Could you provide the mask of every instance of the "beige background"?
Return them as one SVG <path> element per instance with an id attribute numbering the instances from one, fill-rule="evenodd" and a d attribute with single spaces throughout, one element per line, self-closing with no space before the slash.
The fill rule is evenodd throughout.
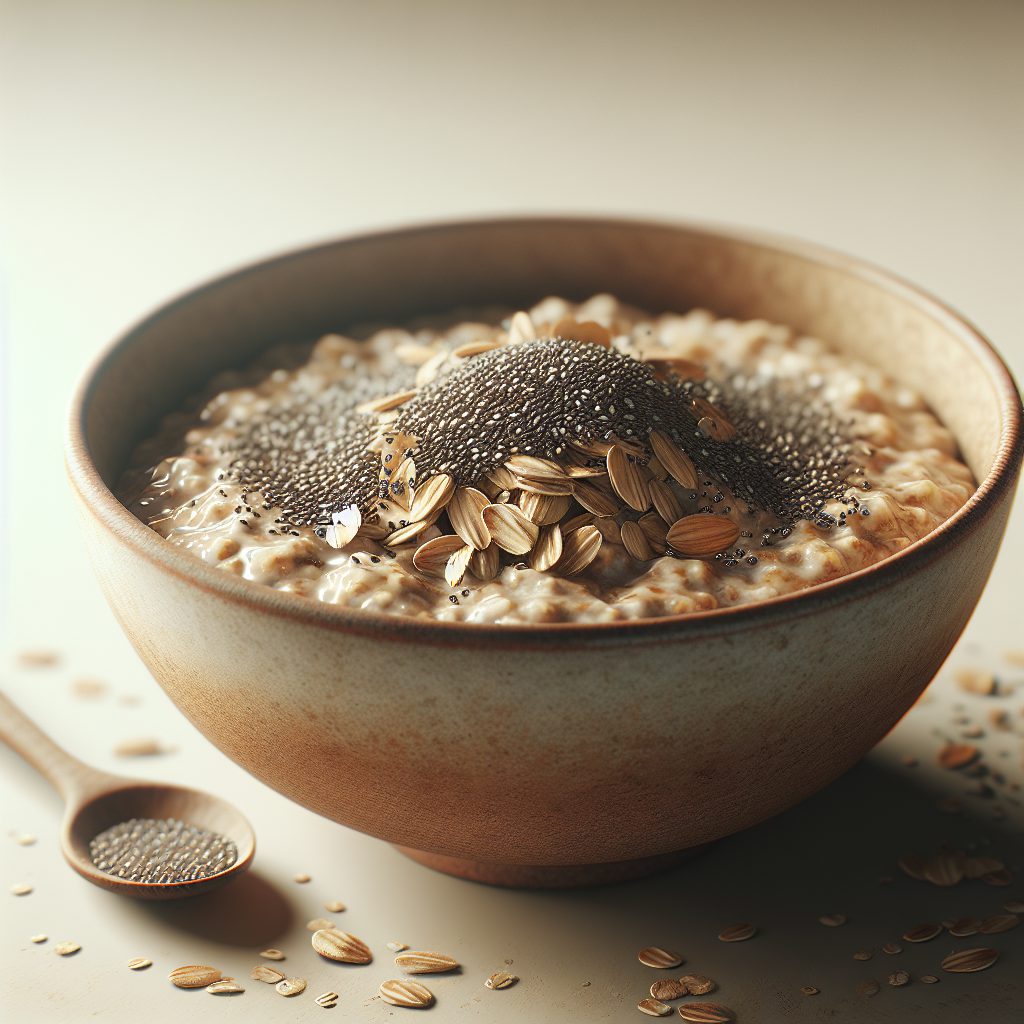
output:
<path id="1" fill-rule="evenodd" d="M 855 964 L 852 951 L 880 945 L 921 920 L 991 913 L 1024 887 L 935 889 L 903 878 L 882 886 L 899 854 L 948 841 L 986 843 L 1024 869 L 1020 805 L 966 797 L 963 815 L 941 815 L 932 799 L 967 787 L 933 765 L 940 732 L 950 735 L 954 701 L 981 723 L 992 706 L 1018 714 L 1024 674 L 998 661 L 1004 647 L 1021 646 L 1019 587 L 1024 519 L 1019 509 L 988 593 L 950 665 L 991 664 L 1019 683 L 1016 698 L 964 697 L 946 676 L 865 763 L 818 798 L 668 876 L 602 891 L 548 894 L 493 891 L 424 872 L 389 849 L 292 806 L 225 760 L 176 713 L 136 660 L 99 596 L 80 548 L 60 464 L 62 420 L 70 388 L 85 362 L 117 330 L 166 297 L 209 274 L 285 247 L 368 226 L 493 211 L 603 211 L 691 217 L 777 230 L 843 249 L 898 271 L 967 312 L 1019 370 L 1024 364 L 1020 294 L 1024 215 L 1024 76 L 1020 59 L 1024 8 L 1014 3 L 442 3 L 5 3 L 0 8 L 5 456 L 3 647 L 0 684 L 77 754 L 103 767 L 215 787 L 251 815 L 261 842 L 252 879 L 197 905 L 159 908 L 124 903 L 69 874 L 54 846 L 59 804 L 33 771 L 0 749 L 0 1016 L 6 1021 L 303 1019 L 321 1013 L 312 998 L 331 987 L 342 995 L 336 1018 L 379 1022 L 397 1013 L 372 998 L 379 980 L 394 974 L 383 943 L 393 938 L 454 953 L 465 965 L 462 976 L 438 978 L 432 1020 L 629 1021 L 653 973 L 635 962 L 635 950 L 651 942 L 681 949 L 694 969 L 718 979 L 721 999 L 747 1020 L 1011 1021 L 1024 1000 L 1024 929 L 991 938 L 1004 958 L 990 973 L 884 991 L 866 1006 L 853 987 L 904 965 L 916 975 L 936 968 L 951 939 Z M 173 990 L 163 978 L 179 963 L 210 962 L 243 979 L 265 944 L 285 948 L 290 972 L 310 979 L 310 990 L 290 1002 L 257 983 L 232 1000 Z M 350 904 L 339 920 L 378 950 L 373 967 L 347 970 L 315 961 L 303 923 L 334 897 Z M 1021 736 L 994 732 L 980 741 L 990 763 L 1021 779 Z M 154 735 L 178 751 L 137 765 L 113 758 L 115 742 Z M 61 668 L 31 672 L 15 666 L 14 652 L 41 645 L 64 652 Z M 754 942 L 726 947 L 714 935 L 734 920 L 754 920 L 763 930 Z M 509 960 L 523 982 L 507 992 L 486 992 L 482 979 Z M 69 685 L 82 675 L 106 679 L 110 690 L 94 702 L 73 698 Z M 845 929 L 824 930 L 815 918 L 833 910 L 852 916 Z M 83 943 L 77 957 L 59 961 L 50 947 L 64 938 Z M 123 964 L 137 954 L 155 960 L 152 971 L 135 976 Z M 38 845 L 17 847 L 7 832 L 36 832 Z M 36 891 L 18 900 L 5 890 L 23 879 Z M 314 875 L 305 888 L 290 881 L 297 870 Z M 922 759 L 916 770 L 899 763 L 912 750 Z M 34 947 L 27 937 L 43 930 L 51 943 Z"/>

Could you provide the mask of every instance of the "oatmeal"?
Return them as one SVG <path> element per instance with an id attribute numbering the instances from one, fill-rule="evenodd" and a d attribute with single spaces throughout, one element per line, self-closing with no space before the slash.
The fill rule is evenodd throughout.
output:
<path id="1" fill-rule="evenodd" d="M 653 317 L 602 294 L 578 305 L 553 297 L 524 312 L 479 311 L 474 319 L 434 321 L 327 336 L 306 350 L 274 350 L 246 370 L 220 375 L 190 409 L 167 416 L 159 434 L 139 447 L 119 491 L 128 508 L 162 537 L 223 571 L 311 599 L 373 612 L 479 623 L 603 622 L 660 617 L 745 604 L 805 589 L 876 563 L 929 533 L 965 503 L 975 486 L 952 435 L 911 389 L 784 326 L 716 318 L 704 310 Z"/>

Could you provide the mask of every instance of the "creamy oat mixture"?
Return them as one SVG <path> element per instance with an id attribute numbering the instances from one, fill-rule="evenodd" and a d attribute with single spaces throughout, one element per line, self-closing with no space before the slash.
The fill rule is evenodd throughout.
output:
<path id="1" fill-rule="evenodd" d="M 966 502 L 975 484 L 951 434 L 911 389 L 784 326 L 716 318 L 704 310 L 652 317 L 600 294 L 579 305 L 552 297 L 511 319 L 507 311 L 488 310 L 456 323 L 424 320 L 404 328 L 368 328 L 348 338 L 331 334 L 303 352 L 275 350 L 246 370 L 219 375 L 197 407 L 167 416 L 158 435 L 140 446 L 119 490 L 129 510 L 161 536 L 211 565 L 263 585 L 346 607 L 398 615 L 480 623 L 602 622 L 660 617 L 754 602 L 803 589 L 871 565 L 926 535 Z M 517 463 L 522 480 L 497 470 L 455 505 L 435 509 L 410 531 L 409 509 L 428 481 L 424 475 L 403 493 L 390 494 L 381 514 L 351 506 L 319 527 L 297 523 L 256 488 L 243 489 L 232 470 L 239 435 L 286 398 L 317 415 L 318 401 L 340 385 L 359 389 L 383 375 L 411 390 L 497 347 L 531 342 L 533 337 L 572 337 L 644 360 L 661 372 L 723 380 L 736 371 L 799 387 L 845 423 L 845 437 L 853 454 L 845 492 L 828 500 L 815 520 L 788 521 L 746 502 L 699 466 L 696 487 L 677 468 L 675 450 L 650 453 L 626 442 L 619 455 L 642 468 L 642 497 L 632 495 L 630 465 L 608 480 L 609 443 L 598 442 L 554 456 L 558 473 Z M 367 406 L 399 458 L 416 459 L 415 440 L 388 433 L 409 394 Z M 705 438 L 730 443 L 729 417 L 707 403 L 693 415 Z M 367 464 L 383 477 L 386 446 L 378 436 Z M 328 473 L 310 484 L 334 499 Z M 477 534 L 482 506 L 489 504 L 482 539 Z M 566 464 L 578 475 L 562 489 Z M 535 476 L 534 493 L 515 489 Z M 564 495 L 575 485 L 586 500 Z"/>

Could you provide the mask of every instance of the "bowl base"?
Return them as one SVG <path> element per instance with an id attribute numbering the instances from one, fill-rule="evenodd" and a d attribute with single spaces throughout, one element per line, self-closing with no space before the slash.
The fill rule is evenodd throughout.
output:
<path id="1" fill-rule="evenodd" d="M 430 868 L 464 879 L 491 885 L 515 888 L 535 888 L 539 889 L 576 888 L 617 883 L 665 871 L 689 860 L 706 850 L 711 843 L 689 849 L 650 857 L 605 863 L 572 865 L 531 865 L 482 862 L 438 854 L 395 845 L 397 850 L 413 860 Z"/>

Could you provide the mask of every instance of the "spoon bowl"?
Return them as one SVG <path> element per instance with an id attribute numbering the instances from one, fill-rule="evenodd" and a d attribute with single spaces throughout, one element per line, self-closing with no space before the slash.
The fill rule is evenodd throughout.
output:
<path id="1" fill-rule="evenodd" d="M 65 812 L 61 830 L 61 849 L 69 865 L 80 875 L 96 885 L 120 894 L 147 900 L 169 900 L 199 895 L 243 874 L 250 866 L 255 852 L 255 835 L 247 819 L 232 805 L 211 794 L 184 787 L 121 776 L 96 770 L 68 754 L 45 734 L 6 697 L 0 693 L 0 737 L 50 781 L 65 800 Z M 236 860 L 230 867 L 201 879 L 153 883 L 120 878 L 97 867 L 90 854 L 90 843 L 100 832 L 133 818 L 176 819 L 229 838 L 237 848 Z"/>
<path id="2" fill-rule="evenodd" d="M 250 866 L 255 850 L 255 836 L 248 822 L 240 812 L 227 802 L 210 794 L 189 788 L 105 775 L 109 786 L 76 804 L 68 804 L 61 830 L 62 850 L 69 865 L 83 877 L 101 887 L 140 899 L 165 900 L 187 897 L 217 887 L 242 873 Z M 106 873 L 92 862 L 89 842 L 104 830 L 134 818 L 176 819 L 227 837 L 237 846 L 237 858 L 230 867 L 201 879 L 176 882 L 154 883 L 128 880 Z"/>

